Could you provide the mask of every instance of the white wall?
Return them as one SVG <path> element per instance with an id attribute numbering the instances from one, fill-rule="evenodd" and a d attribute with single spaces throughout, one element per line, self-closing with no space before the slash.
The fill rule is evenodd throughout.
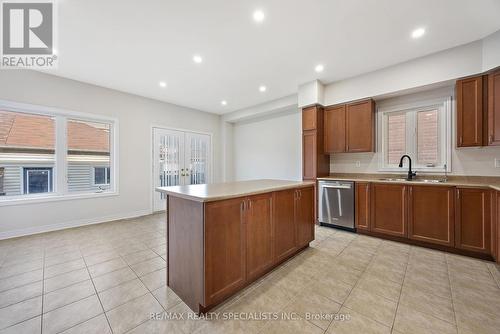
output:
<path id="1" fill-rule="evenodd" d="M 51 229 L 150 213 L 152 209 L 151 124 L 196 131 L 208 132 L 213 134 L 214 181 L 221 180 L 220 117 L 215 115 L 95 86 L 32 71 L 5 70 L 0 72 L 0 99 L 46 106 L 114 117 L 119 120 L 119 195 L 105 198 L 72 200 L 0 207 L 0 238 Z"/>
<path id="2" fill-rule="evenodd" d="M 377 102 L 377 108 L 383 106 L 389 106 L 408 103 L 410 101 L 426 100 L 438 97 L 453 96 L 452 107 L 452 145 L 451 166 L 453 175 L 463 175 L 500 176 L 500 168 L 494 168 L 494 162 L 495 158 L 500 159 L 500 147 L 466 148 L 456 148 L 456 103 L 454 95 L 454 86 L 451 86 L 385 99 Z M 330 160 L 330 172 L 335 173 L 377 173 L 379 168 L 378 163 L 380 152 L 375 153 L 333 154 Z M 404 173 L 405 169 L 400 172 Z"/>
<path id="3" fill-rule="evenodd" d="M 294 180 L 302 180 L 302 157 L 301 114 L 299 110 L 295 108 L 287 113 L 278 115 L 271 118 L 261 119 L 234 124 L 233 133 L 233 153 L 234 179 L 239 180 L 270 178 Z"/>
<path id="4" fill-rule="evenodd" d="M 500 30 L 483 39 L 483 56 L 482 60 L 483 66 L 483 71 L 486 71 L 496 67 L 500 66 Z"/>

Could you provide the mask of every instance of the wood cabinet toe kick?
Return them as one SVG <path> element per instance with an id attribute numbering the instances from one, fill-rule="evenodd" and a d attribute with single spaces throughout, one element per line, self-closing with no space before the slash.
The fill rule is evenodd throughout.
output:
<path id="1" fill-rule="evenodd" d="M 314 238 L 314 188 L 312 184 L 306 186 L 208 202 L 202 202 L 169 194 L 167 198 L 167 284 L 194 312 L 203 313 L 224 301 L 274 268 L 284 261 L 305 249 Z"/>

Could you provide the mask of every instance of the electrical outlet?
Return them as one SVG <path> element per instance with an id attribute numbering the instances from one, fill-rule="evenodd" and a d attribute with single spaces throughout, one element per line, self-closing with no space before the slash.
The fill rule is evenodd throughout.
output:
<path id="1" fill-rule="evenodd" d="M 357 168 L 361 167 L 361 165 L 360 161 L 356 161 L 356 166 Z"/>
<path id="2" fill-rule="evenodd" d="M 494 164 L 495 168 L 500 168 L 500 160 L 499 158 L 495 158 L 494 160 Z"/>

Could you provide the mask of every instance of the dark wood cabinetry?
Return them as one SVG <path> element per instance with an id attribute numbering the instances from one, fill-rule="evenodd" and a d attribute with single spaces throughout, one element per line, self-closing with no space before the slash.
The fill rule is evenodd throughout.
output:
<path id="1" fill-rule="evenodd" d="M 490 254 L 491 250 L 491 192 L 489 189 L 467 188 L 457 188 L 456 193 L 457 201 L 455 233 L 455 247 L 466 250 Z"/>
<path id="2" fill-rule="evenodd" d="M 244 217 L 246 229 L 246 269 L 247 279 L 252 280 L 260 275 L 272 266 L 274 258 L 273 253 L 273 243 L 274 231 L 272 215 L 272 193 L 260 195 L 250 197 L 245 203 Z"/>
<path id="3" fill-rule="evenodd" d="M 341 106 L 326 107 L 324 113 L 324 119 L 325 129 L 324 134 L 325 142 L 324 144 L 325 148 L 325 152 L 331 153 L 346 152 L 346 105 L 339 105 Z"/>
<path id="4" fill-rule="evenodd" d="M 355 187 L 355 226 L 357 230 L 361 230 L 370 231 L 370 184 L 367 182 L 356 182 Z"/>
<path id="5" fill-rule="evenodd" d="M 456 84 L 457 114 L 457 147 L 463 147 L 480 146 L 484 145 L 483 131 L 484 123 L 484 95 L 483 84 L 484 78 L 482 75 L 474 77 L 458 80 Z"/>
<path id="6" fill-rule="evenodd" d="M 287 190 L 276 192 L 274 193 L 273 204 L 274 240 L 274 254 L 276 261 L 280 261 L 286 258 L 297 249 L 295 219 L 295 208 L 296 190 Z"/>
<path id="7" fill-rule="evenodd" d="M 370 226 L 370 231 L 401 237 L 407 237 L 407 186 L 399 184 L 383 184 L 373 183 L 371 187 L 371 192 L 370 196 L 371 202 L 370 209 L 371 213 Z"/>
<path id="8" fill-rule="evenodd" d="M 245 264 L 245 251 L 246 229 L 244 223 L 245 219 L 244 217 L 245 199 L 233 199 L 208 203 L 205 206 L 205 303 L 208 305 L 218 302 L 228 295 L 238 290 L 245 282 L 246 277 Z"/>
<path id="9" fill-rule="evenodd" d="M 411 186 L 409 189 L 410 193 L 409 198 L 409 210 L 408 237 L 411 239 L 453 247 L 454 243 L 455 205 L 455 187 L 431 186 Z"/>
<path id="10" fill-rule="evenodd" d="M 303 157 L 303 180 L 315 180 L 317 177 L 329 175 L 329 165 L 330 163 L 329 156 L 324 154 L 324 144 L 323 135 L 324 129 L 323 120 L 324 114 L 322 106 L 311 106 L 313 107 L 304 108 L 302 112 L 302 130 L 303 139 L 302 143 Z"/>
<path id="11" fill-rule="evenodd" d="M 500 70 L 488 75 L 488 145 L 500 145 Z"/>
<path id="12" fill-rule="evenodd" d="M 374 150 L 374 127 L 375 121 L 374 117 L 375 107 L 374 101 L 370 99 L 351 103 L 345 105 L 331 106 L 325 108 L 324 136 L 325 152 L 329 153 L 348 152 L 370 152 Z"/>
<path id="13" fill-rule="evenodd" d="M 364 101 L 348 104 L 346 108 L 346 152 L 372 152 L 374 149 L 374 126 L 375 122 L 374 119 L 375 105 L 373 100 L 366 100 Z"/>
<path id="14" fill-rule="evenodd" d="M 296 234 L 297 247 L 301 247 L 305 246 L 314 239 L 314 197 L 315 199 L 313 187 L 298 189 L 295 196 L 295 212 Z"/>

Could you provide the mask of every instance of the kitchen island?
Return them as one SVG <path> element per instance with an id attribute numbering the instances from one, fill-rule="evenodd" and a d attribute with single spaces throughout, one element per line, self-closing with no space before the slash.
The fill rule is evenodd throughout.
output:
<path id="1" fill-rule="evenodd" d="M 254 180 L 226 183 L 164 187 L 156 188 L 167 195 L 167 285 L 195 312 L 206 312 L 274 268 L 282 262 L 306 248 L 314 238 L 314 183 L 308 182 L 273 180 Z"/>

